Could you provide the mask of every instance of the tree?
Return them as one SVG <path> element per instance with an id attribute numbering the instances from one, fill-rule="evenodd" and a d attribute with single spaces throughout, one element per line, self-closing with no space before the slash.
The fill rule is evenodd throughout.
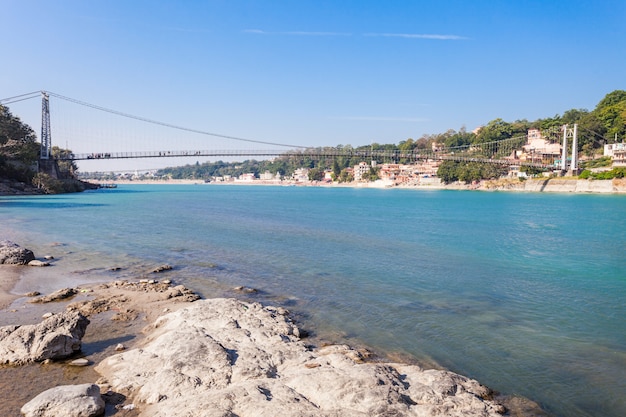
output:
<path id="1" fill-rule="evenodd" d="M 443 161 L 440 165 L 437 171 L 437 176 L 446 184 L 448 184 L 459 180 L 458 169 L 459 163 L 454 161 Z"/>
<path id="2" fill-rule="evenodd" d="M 333 166 L 332 169 L 334 177 L 335 178 L 339 178 L 341 172 L 341 168 L 337 159 L 336 157 L 333 162 Z"/>
<path id="3" fill-rule="evenodd" d="M 75 174 L 78 169 L 76 163 L 72 160 L 65 159 L 57 160 L 57 162 L 60 172 L 64 177 L 69 178 L 74 178 Z M 66 149 L 62 149 L 56 146 L 53 146 L 51 152 L 52 150 L 52 155 L 55 159 L 68 157 L 72 153 L 71 150 Z"/>
<path id="4" fill-rule="evenodd" d="M 362 180 L 367 181 L 375 181 L 379 179 L 379 175 L 378 175 L 380 168 L 376 167 L 370 167 L 369 171 L 363 174 L 362 176 Z"/>
<path id="5" fill-rule="evenodd" d="M 495 142 L 511 138 L 513 135 L 513 126 L 509 123 L 499 118 L 489 122 L 487 125 L 480 129 L 477 135 L 474 143 L 482 143 Z"/>
<path id="6" fill-rule="evenodd" d="M 354 177 L 352 173 L 346 168 L 342 170 L 339 176 L 339 182 L 350 182 L 354 181 Z"/>
<path id="7" fill-rule="evenodd" d="M 13 116 L 7 107 L 0 105 L 0 176 L 15 179 L 24 182 L 30 182 L 35 172 L 36 163 L 39 149 L 34 131 L 17 117 Z"/>
<path id="8" fill-rule="evenodd" d="M 323 181 L 325 176 L 325 173 L 323 169 L 319 168 L 311 168 L 308 172 L 308 177 L 310 181 Z"/>

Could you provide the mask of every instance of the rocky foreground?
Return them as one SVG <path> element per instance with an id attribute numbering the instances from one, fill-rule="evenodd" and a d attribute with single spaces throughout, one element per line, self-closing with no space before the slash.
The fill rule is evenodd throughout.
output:
<path id="1" fill-rule="evenodd" d="M 375 362 L 367 359 L 361 352 L 344 345 L 309 346 L 300 336 L 300 331 L 285 309 L 227 298 L 201 300 L 186 288 L 168 282 L 147 281 L 134 283 L 120 282 L 74 291 L 61 290 L 57 297 L 33 298 L 34 303 L 61 300 L 68 303 L 67 308 L 22 331 L 32 336 L 6 337 L 0 341 L 0 362 L 16 365 L 36 361 L 58 359 L 50 355 L 39 355 L 32 347 L 33 342 L 41 347 L 43 339 L 52 339 L 69 348 L 58 357 L 66 357 L 80 347 L 80 329 L 90 320 L 98 325 L 98 315 L 106 314 L 111 323 L 132 322 L 141 316 L 150 323 L 145 329 L 145 336 L 132 347 L 118 346 L 94 366 L 100 376 L 91 383 L 63 385 L 46 390 L 22 406 L 21 413 L 26 416 L 44 416 L 67 417 L 109 415 L 130 416 L 277 416 L 495 416 L 505 412 L 504 407 L 493 400 L 491 391 L 475 381 L 447 371 L 423 369 L 415 365 Z M 50 324 L 74 322 L 79 331 L 58 325 L 57 331 L 65 336 L 55 336 Z M 24 355 L 15 360 L 16 340 L 22 340 Z M 0 329 L 0 335 L 14 334 L 20 326 Z M 70 298 L 81 297 L 67 302 L 68 293 Z M 111 407 L 114 397 L 119 400 Z"/>
<path id="2" fill-rule="evenodd" d="M 95 367 L 103 377 L 98 383 L 109 389 L 127 394 L 142 408 L 141 416 L 270 416 L 283 415 L 306 416 L 384 416 L 399 415 L 494 416 L 504 412 L 504 408 L 491 400 L 491 391 L 475 381 L 450 372 L 434 370 L 424 370 L 417 366 L 387 363 L 366 363 L 357 351 L 343 345 L 334 345 L 317 348 L 308 347 L 299 337 L 299 332 L 284 309 L 230 299 L 211 299 L 198 301 L 179 311 L 162 316 L 150 328 L 144 346 L 109 357 Z"/>

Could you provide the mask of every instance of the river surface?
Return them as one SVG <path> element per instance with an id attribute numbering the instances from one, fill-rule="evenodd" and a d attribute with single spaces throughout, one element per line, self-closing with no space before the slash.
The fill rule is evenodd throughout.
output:
<path id="1" fill-rule="evenodd" d="M 259 300 L 282 304 L 302 315 L 318 334 L 339 340 L 359 341 L 379 350 L 434 363 L 473 378 L 501 393 L 529 397 L 554 416 L 622 416 L 626 414 L 626 196 L 354 188 L 194 185 L 122 185 L 115 189 L 56 196 L 0 197 L 0 235 L 35 251 L 36 256 L 54 255 L 52 268 L 28 268 L 13 292 L 22 293 L 36 289 L 46 293 L 73 284 L 136 277 L 163 263 L 175 267 L 166 275 L 208 297 L 232 294 L 232 287 L 241 285 L 260 289 Z"/>

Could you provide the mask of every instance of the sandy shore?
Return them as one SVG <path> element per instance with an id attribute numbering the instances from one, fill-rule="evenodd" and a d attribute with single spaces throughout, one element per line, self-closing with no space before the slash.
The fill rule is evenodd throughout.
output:
<path id="1" fill-rule="evenodd" d="M 140 343 L 144 336 L 143 332 L 144 327 L 166 311 L 176 311 L 198 297 L 189 290 L 174 289 L 176 284 L 152 283 L 147 282 L 95 284 L 74 287 L 79 293 L 69 299 L 45 303 L 30 303 L 36 297 L 23 297 L 8 293 L 15 281 L 17 274 L 5 274 L 7 268 L 3 265 L 0 272 L 2 287 L 0 287 L 0 327 L 12 324 L 32 324 L 40 322 L 44 314 L 61 312 L 70 306 L 77 308 L 87 316 L 91 322 L 83 339 L 83 345 L 80 357 L 88 359 L 91 364 L 96 364 L 106 357 L 113 355 L 118 344 L 123 344 L 125 348 L 131 348 Z M 39 363 L 21 366 L 0 366 L 0 396 L 4 398 L 1 415 L 12 416 L 20 416 L 20 407 L 43 391 L 61 385 L 70 385 L 95 382 L 99 377 L 92 366 L 82 367 L 68 367 L 69 360 L 61 360 L 46 364 Z M 115 412 L 115 401 L 121 401 L 121 398 L 111 398 L 106 415 L 129 417 L 139 415 L 133 411 Z"/>
<path id="2" fill-rule="evenodd" d="M 20 272 L 19 268 L 25 268 L 21 266 L 2 265 L 0 268 L 0 310 L 4 310 L 15 300 L 19 298 L 20 295 L 12 294 L 11 291 L 20 278 Z"/>
<path id="3" fill-rule="evenodd" d="M 289 181 L 264 181 L 260 180 L 248 181 L 215 182 L 207 183 L 200 180 L 131 180 L 115 181 L 114 183 L 120 185 L 200 185 L 221 186 L 219 185 L 294 186 L 343 188 L 392 188 L 426 190 L 440 189 L 447 190 L 496 191 L 562 193 L 626 194 L 626 179 L 600 180 L 582 180 L 575 177 L 558 177 L 556 178 L 538 178 L 521 181 L 515 178 L 506 178 L 495 180 L 486 180 L 469 184 L 459 182 L 444 184 L 435 178 L 426 179 L 419 183 L 392 185 L 382 182 L 375 182 L 363 183 L 359 182 L 343 183 L 335 183 L 315 182 L 305 183 Z M 93 184 L 100 182 L 92 179 Z"/>

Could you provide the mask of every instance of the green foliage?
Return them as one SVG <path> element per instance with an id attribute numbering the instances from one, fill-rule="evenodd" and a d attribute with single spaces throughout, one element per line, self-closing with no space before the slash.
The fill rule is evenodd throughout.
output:
<path id="1" fill-rule="evenodd" d="M 580 179 L 589 179 L 604 180 L 608 180 L 616 178 L 624 178 L 626 175 L 626 167 L 616 167 L 609 171 L 605 171 L 599 172 L 594 173 L 588 170 L 584 170 L 579 176 Z"/>
<path id="2" fill-rule="evenodd" d="M 535 167 L 530 166 L 526 165 L 522 165 L 520 168 L 520 172 L 522 172 L 529 176 L 534 176 L 539 174 L 544 171 Z"/>
<path id="3" fill-rule="evenodd" d="M 584 161 L 580 163 L 580 167 L 585 169 L 589 168 L 610 167 L 612 164 L 612 158 L 608 156 L 603 157 L 588 161 Z"/>
<path id="4" fill-rule="evenodd" d="M 626 98 L 623 98 L 623 101 L 614 104 L 599 108 L 596 111 L 597 116 L 603 124 L 609 141 L 613 143 L 615 136 L 622 138 L 626 137 Z"/>
<path id="5" fill-rule="evenodd" d="M 322 181 L 324 180 L 325 172 L 323 169 L 317 168 L 311 168 L 308 173 L 308 177 L 310 181 Z"/>
<path id="6" fill-rule="evenodd" d="M 379 175 L 380 168 L 376 167 L 370 167 L 369 171 L 363 174 L 361 178 L 365 181 L 371 181 L 371 182 L 375 181 L 379 179 Z"/>
<path id="7" fill-rule="evenodd" d="M 461 163 L 454 161 L 443 161 L 440 165 L 437 172 L 437 176 L 446 184 L 448 184 L 459 180 L 458 172 L 458 168 Z"/>
<path id="8" fill-rule="evenodd" d="M 437 174 L 440 179 L 446 184 L 457 181 L 462 181 L 466 183 L 489 179 L 496 179 L 507 174 L 508 168 L 494 164 L 477 162 L 468 162 L 444 161 L 438 169 Z"/>
<path id="9" fill-rule="evenodd" d="M 32 184 L 36 187 L 42 190 L 47 194 L 56 194 L 64 192 L 63 183 L 59 180 L 55 179 L 44 173 L 38 173 L 33 176 Z"/>
<path id="10" fill-rule="evenodd" d="M 0 146 L 4 145 L 11 141 L 18 143 L 22 143 L 35 142 L 36 138 L 34 131 L 27 125 L 21 122 L 21 120 L 17 117 L 12 115 L 8 107 L 0 105 Z"/>
<path id="11" fill-rule="evenodd" d="M 338 180 L 340 183 L 350 182 L 354 181 L 354 177 L 352 173 L 347 169 L 343 169 L 340 174 Z"/>
<path id="12" fill-rule="evenodd" d="M 35 142 L 36 138 L 34 131 L 17 117 L 13 116 L 7 107 L 0 105 L 0 177 L 12 179 L 22 182 L 30 183 L 35 171 L 38 157 L 39 145 Z"/>
<path id="13" fill-rule="evenodd" d="M 478 133 L 474 142 L 476 144 L 480 143 L 495 142 L 511 138 L 513 135 L 514 130 L 512 125 L 499 118 L 489 122 L 486 126 L 482 127 Z"/>
<path id="14" fill-rule="evenodd" d="M 76 164 L 73 160 L 62 159 L 57 161 L 59 171 L 64 178 L 75 178 L 75 173 L 79 170 Z M 73 152 L 68 149 L 62 149 L 54 145 L 51 150 L 53 158 L 66 158 Z"/>

